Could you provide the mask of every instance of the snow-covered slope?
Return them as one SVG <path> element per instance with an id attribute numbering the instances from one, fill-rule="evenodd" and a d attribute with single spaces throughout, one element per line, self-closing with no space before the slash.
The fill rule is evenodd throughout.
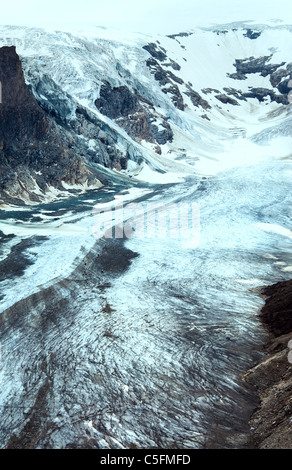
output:
<path id="1" fill-rule="evenodd" d="M 239 23 L 216 28 L 197 29 L 168 36 L 151 37 L 144 34 L 123 34 L 99 28 L 83 31 L 69 32 L 20 27 L 0 27 L 0 46 L 15 45 L 22 62 L 25 78 L 38 102 L 59 124 L 68 128 L 82 147 L 82 158 L 92 166 L 104 165 L 121 174 L 129 174 L 143 180 L 168 182 L 192 173 L 211 174 L 230 166 L 237 166 L 267 157 L 285 157 L 290 154 L 291 132 L 291 112 L 288 99 L 290 74 L 292 69 L 288 45 L 291 40 L 292 29 L 288 26 L 274 27 L 258 26 L 251 30 L 247 24 Z M 107 148 L 119 155 L 118 164 L 111 154 L 105 156 L 106 148 L 99 143 L 105 140 Z M 270 142 L 270 148 L 261 146 Z"/>

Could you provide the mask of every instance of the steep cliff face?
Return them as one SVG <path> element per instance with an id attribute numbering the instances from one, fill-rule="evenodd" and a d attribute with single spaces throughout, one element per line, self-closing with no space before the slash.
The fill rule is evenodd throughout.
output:
<path id="1" fill-rule="evenodd" d="M 0 50 L 0 72 L 1 92 L 0 115 L 0 201 L 17 204 L 40 202 L 51 192 L 53 198 L 56 190 L 64 192 L 75 186 L 96 187 L 111 183 L 103 171 L 98 168 L 100 164 L 106 168 L 127 168 L 127 153 L 119 151 L 116 134 L 81 105 L 77 105 L 50 77 L 46 76 L 36 84 L 36 89 L 43 99 L 42 104 L 37 101 L 25 80 L 21 62 L 14 46 L 9 47 L 3 46 Z"/>
<path id="2" fill-rule="evenodd" d="M 30 92 L 25 82 L 20 60 L 15 47 L 2 47 L 0 51 L 0 78 L 2 85 L 2 101 L 0 108 L 0 199 L 19 198 L 23 200 L 38 201 L 40 190 L 36 191 L 37 187 L 45 193 L 47 187 L 52 186 L 57 188 L 61 186 L 62 181 L 69 183 L 84 182 L 89 176 L 89 171 L 79 157 L 69 148 L 66 137 L 40 106 Z"/>

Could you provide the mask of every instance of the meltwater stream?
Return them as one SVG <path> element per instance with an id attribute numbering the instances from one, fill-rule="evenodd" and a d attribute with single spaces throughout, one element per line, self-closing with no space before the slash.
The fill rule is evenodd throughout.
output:
<path id="1" fill-rule="evenodd" d="M 257 403 L 254 390 L 247 388 L 241 376 L 262 357 L 261 346 L 266 334 L 259 322 L 258 312 L 263 303 L 257 288 L 291 277 L 291 163 L 287 161 L 267 161 L 258 164 L 231 169 L 210 178 L 191 178 L 182 183 L 157 188 L 144 194 L 142 200 L 159 204 L 200 203 L 200 242 L 197 247 L 187 246 L 175 238 L 94 239 L 89 228 L 94 222 L 94 212 L 80 211 L 78 220 L 69 217 L 73 226 L 85 229 L 72 236 L 46 232 L 44 236 L 39 229 L 36 240 L 20 231 L 18 237 L 35 243 L 33 248 L 24 246 L 21 253 L 30 259 L 30 265 L 2 282 L 0 392 L 0 448 L 168 448 L 242 448 L 250 446 L 248 420 Z M 65 264 L 70 250 L 74 260 L 70 268 Z M 8 240 L 8 228 L 4 243 L 15 247 L 15 239 Z"/>

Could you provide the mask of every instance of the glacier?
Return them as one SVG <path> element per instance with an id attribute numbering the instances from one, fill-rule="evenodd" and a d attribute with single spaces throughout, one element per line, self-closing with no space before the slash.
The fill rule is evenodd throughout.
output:
<path id="1" fill-rule="evenodd" d="M 25 200 L 25 205 L 3 203 L 0 207 L 0 262 L 2 274 L 0 282 L 0 336 L 1 352 L 0 375 L 0 448 L 87 448 L 110 449 L 151 448 L 177 449 L 208 448 L 247 448 L 251 445 L 248 419 L 258 403 L 255 391 L 242 381 L 242 375 L 263 357 L 262 345 L 266 335 L 257 315 L 263 303 L 260 287 L 291 278 L 291 105 L 287 100 L 287 83 L 290 78 L 289 44 L 292 27 L 235 23 L 173 34 L 169 36 L 122 33 L 100 28 L 71 32 L 23 27 L 1 27 L 0 46 L 15 46 L 20 57 L 26 82 L 40 106 L 73 132 L 91 155 L 99 145 L 100 133 L 80 131 L 75 110 L 86 110 L 91 122 L 113 138 L 111 142 L 128 160 L 125 169 L 103 167 L 102 163 L 87 160 L 111 181 L 110 185 L 63 184 L 63 189 L 51 187 L 44 191 L 33 174 L 38 201 Z M 200 205 L 200 241 L 198 246 L 184 243 L 178 238 L 96 238 L 94 232 L 99 210 L 110 211 L 114 204 L 129 205 L 134 202 L 164 207 L 169 204 L 195 203 Z M 141 109 L 117 118 L 106 116 L 96 104 L 105 81 L 109 84 L 107 90 L 129 90 L 130 96 L 139 94 Z M 150 117 L 151 125 L 147 134 L 129 133 L 128 124 L 142 110 Z M 173 138 L 159 144 L 167 122 Z M 109 216 L 104 227 L 105 235 L 113 220 Z"/>

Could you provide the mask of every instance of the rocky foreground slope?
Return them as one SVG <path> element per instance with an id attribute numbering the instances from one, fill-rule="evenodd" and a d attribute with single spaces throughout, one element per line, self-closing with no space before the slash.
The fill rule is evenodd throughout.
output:
<path id="1" fill-rule="evenodd" d="M 267 297 L 260 316 L 262 321 L 269 333 L 269 339 L 265 346 L 267 358 L 247 373 L 244 377 L 245 381 L 256 387 L 260 400 L 260 405 L 251 418 L 251 428 L 256 447 L 263 449 L 292 449 L 291 425 L 292 413 L 292 365 L 289 353 L 289 342 L 292 338 L 292 280 L 276 283 L 262 290 L 262 294 Z"/>

